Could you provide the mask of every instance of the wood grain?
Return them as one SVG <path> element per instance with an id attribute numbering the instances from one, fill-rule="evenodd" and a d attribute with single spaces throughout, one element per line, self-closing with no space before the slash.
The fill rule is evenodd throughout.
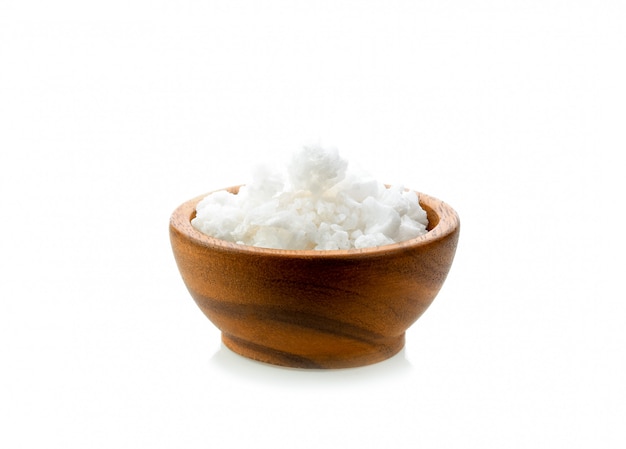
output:
<path id="1" fill-rule="evenodd" d="M 420 204 L 427 211 L 430 224 L 428 233 L 413 240 L 375 248 L 325 251 L 300 251 L 257 248 L 223 241 L 204 235 L 191 226 L 196 204 L 204 195 L 185 202 L 173 212 L 170 222 L 170 237 L 174 255 L 184 282 L 193 298 L 204 313 L 222 332 L 222 339 L 226 346 L 244 356 L 268 363 L 301 368 L 346 368 L 376 363 L 394 355 L 404 346 L 405 332 L 422 314 L 435 298 L 446 278 L 455 254 L 460 228 L 458 214 L 441 200 L 419 193 Z M 229 191 L 236 193 L 239 187 L 231 187 Z"/>

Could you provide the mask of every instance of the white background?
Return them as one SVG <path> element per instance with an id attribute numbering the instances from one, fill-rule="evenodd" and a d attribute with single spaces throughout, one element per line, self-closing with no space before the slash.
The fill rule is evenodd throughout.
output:
<path id="1" fill-rule="evenodd" d="M 625 150 L 626 8 L 622 1 L 175 1 L 1 1 L 0 9 L 0 446 L 8 448 L 200 448 L 211 447 L 358 448 L 623 448 L 626 444 L 624 257 L 624 162 L 618 157 Z M 399 182 L 449 202 L 459 213 L 463 225 L 456 260 L 439 297 L 408 332 L 406 350 L 390 360 L 370 367 L 336 371 L 300 371 L 267 366 L 240 358 L 221 346 L 218 332 L 194 304 L 180 278 L 171 253 L 167 229 L 170 214 L 179 203 L 204 192 L 247 181 L 251 168 L 269 155 L 282 155 L 313 139 L 338 147 L 342 155 L 386 182 Z"/>

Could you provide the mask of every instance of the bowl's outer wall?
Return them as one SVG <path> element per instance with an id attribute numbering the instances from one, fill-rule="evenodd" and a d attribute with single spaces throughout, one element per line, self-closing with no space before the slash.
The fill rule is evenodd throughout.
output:
<path id="1" fill-rule="evenodd" d="M 189 223 L 198 199 L 187 202 L 176 210 L 170 223 L 170 236 L 175 259 L 189 292 L 206 316 L 222 331 L 225 343 L 240 353 L 264 361 L 283 365 L 307 367 L 335 367 L 356 366 L 376 362 L 389 357 L 402 348 L 406 329 L 427 309 L 443 285 L 454 258 L 460 229 L 456 213 L 438 200 L 420 195 L 420 201 L 426 203 L 430 218 L 437 222 L 456 220 L 456 225 L 439 232 L 444 226 L 436 226 L 429 234 L 442 234 L 414 245 L 393 245 L 374 252 L 343 252 L 330 257 L 310 254 L 313 252 L 247 251 L 238 249 L 237 245 L 207 244 L 207 239 L 190 238 L 189 233 L 198 233 Z"/>

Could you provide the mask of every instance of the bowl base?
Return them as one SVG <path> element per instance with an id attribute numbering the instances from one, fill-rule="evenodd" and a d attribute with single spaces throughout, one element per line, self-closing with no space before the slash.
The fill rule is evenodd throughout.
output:
<path id="1" fill-rule="evenodd" d="M 330 369 L 349 368 L 369 365 L 383 361 L 397 354 L 405 346 L 405 334 L 387 340 L 382 344 L 371 345 L 365 350 L 361 347 L 357 350 L 351 351 L 347 350 L 340 353 L 334 350 L 332 354 L 325 354 L 303 355 L 268 347 L 258 343 L 244 340 L 222 332 L 222 340 L 226 347 L 238 354 L 247 358 L 270 364 L 294 368 L 315 369 Z"/>

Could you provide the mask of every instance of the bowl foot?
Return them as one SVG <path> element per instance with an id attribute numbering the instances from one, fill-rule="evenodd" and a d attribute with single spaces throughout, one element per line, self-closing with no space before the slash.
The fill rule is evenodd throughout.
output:
<path id="1" fill-rule="evenodd" d="M 269 347 L 257 342 L 247 341 L 229 334 L 222 333 L 222 342 L 232 351 L 247 358 L 270 364 L 295 368 L 316 369 L 332 369 L 358 367 L 377 363 L 396 355 L 405 345 L 405 334 L 387 339 L 383 343 L 371 344 L 354 344 L 350 345 L 340 344 L 327 351 L 304 352 L 288 351 Z"/>

